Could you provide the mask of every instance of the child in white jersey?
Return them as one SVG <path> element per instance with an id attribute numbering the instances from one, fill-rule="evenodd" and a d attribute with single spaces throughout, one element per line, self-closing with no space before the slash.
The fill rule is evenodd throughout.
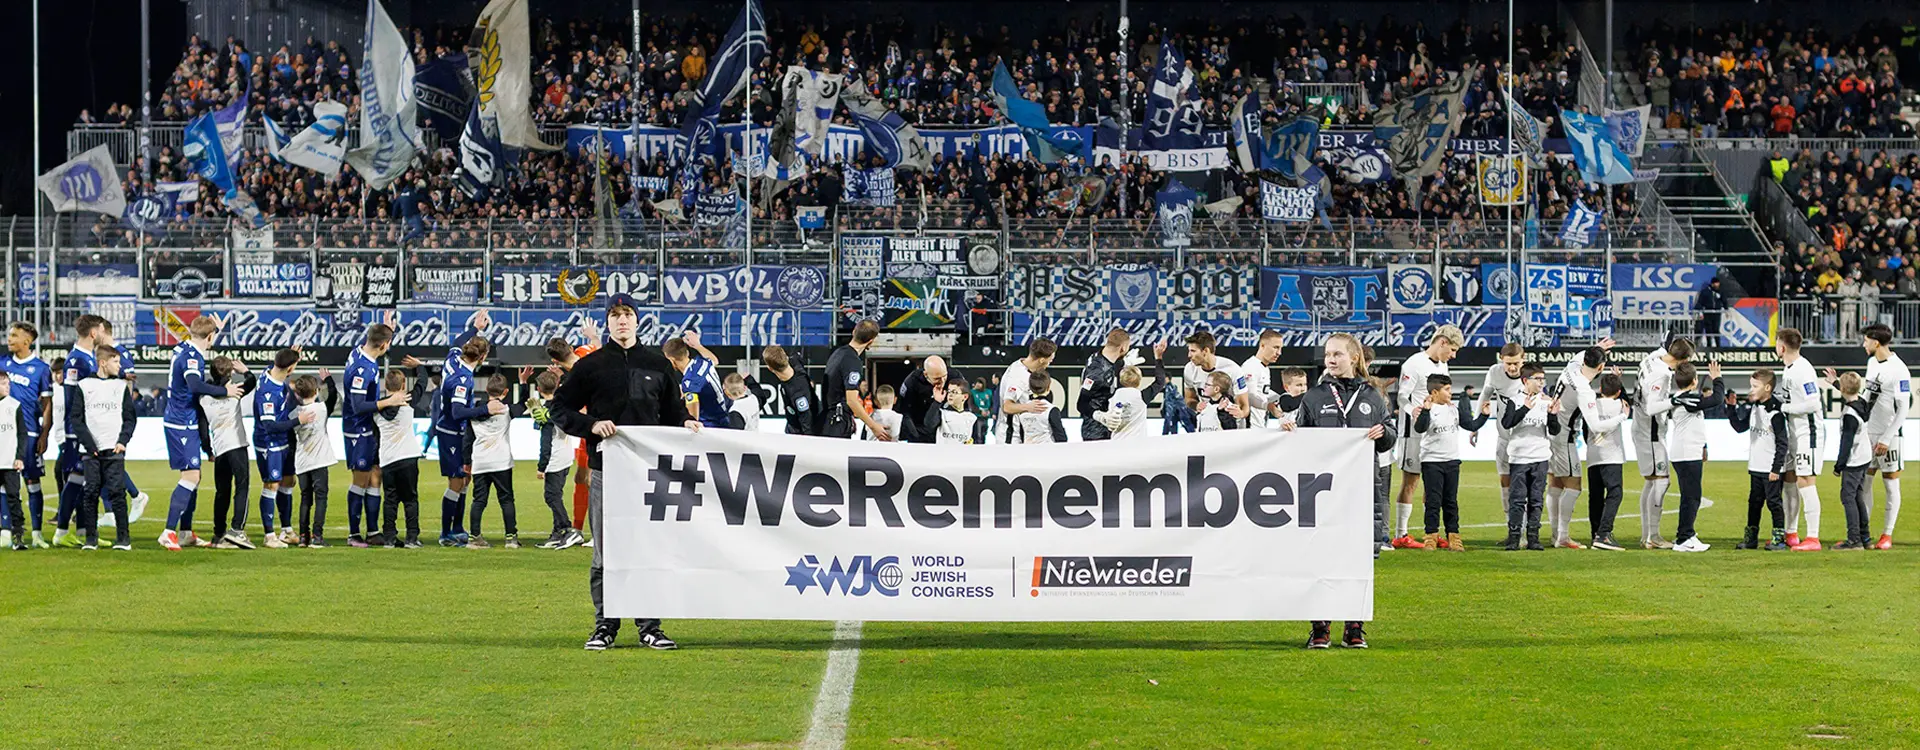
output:
<path id="1" fill-rule="evenodd" d="M 301 375 L 292 382 L 294 398 L 300 404 L 295 411 L 295 418 L 300 421 L 293 429 L 293 448 L 296 482 L 300 496 L 298 527 L 301 547 L 322 548 L 329 546 L 323 539 L 329 489 L 328 478 L 330 467 L 340 461 L 333 439 L 328 430 L 328 422 L 338 403 L 338 391 L 329 370 L 322 368 L 317 379 L 314 375 Z M 325 393 L 324 402 L 319 394 L 324 385 Z"/>
<path id="2" fill-rule="evenodd" d="M 4 512 L 0 512 L 0 529 L 10 532 L 6 545 L 17 552 L 31 548 L 24 530 L 25 518 L 21 496 L 21 475 L 27 459 L 34 447 L 20 402 L 11 396 L 11 389 L 0 389 L 0 489 L 4 489 L 4 495 L 0 495 L 0 507 L 4 507 Z M 55 424 L 64 421 L 64 415 L 55 414 Z"/>
<path id="3" fill-rule="evenodd" d="M 1460 534 L 1458 497 L 1460 471 L 1459 448 L 1462 433 L 1474 433 L 1483 426 L 1491 412 L 1492 403 L 1483 403 L 1478 413 L 1463 418 L 1452 397 L 1450 376 L 1443 374 L 1428 375 L 1426 386 L 1429 400 L 1411 406 L 1415 411 L 1413 431 L 1422 436 L 1420 448 L 1426 544 L 1428 549 L 1466 550 Z M 1445 539 L 1439 536 L 1443 516 L 1446 532 Z"/>
<path id="4" fill-rule="evenodd" d="M 421 438 L 415 431 L 416 404 L 425 404 L 429 394 L 425 367 L 417 362 L 413 386 L 409 390 L 406 372 L 399 369 L 389 370 L 384 377 L 384 393 L 410 392 L 409 403 L 380 409 L 375 413 L 374 422 L 379 440 L 378 450 L 383 498 L 382 533 L 368 540 L 370 546 L 389 546 L 393 548 L 417 549 L 422 546 L 419 541 L 418 463 L 424 452 Z M 399 534 L 398 519 L 404 508 L 407 527 L 405 538 Z"/>
<path id="5" fill-rule="evenodd" d="M 197 399 L 203 417 L 200 421 L 203 444 L 212 461 L 215 481 L 214 526 L 215 541 L 212 546 L 217 549 L 255 549 L 245 533 L 246 514 L 251 496 L 250 481 L 252 470 L 249 460 L 250 443 L 244 415 L 258 381 L 244 363 L 225 356 L 218 356 L 209 364 L 212 385 L 225 385 L 237 376 L 241 378 L 242 394 L 234 397 L 203 395 Z M 232 513 L 231 525 L 227 524 L 230 508 Z"/>
<path id="6" fill-rule="evenodd" d="M 1677 530 L 1673 550 L 1677 552 L 1703 552 L 1712 547 L 1697 538 L 1695 525 L 1702 498 L 1702 481 L 1706 448 L 1706 432 L 1703 412 L 1710 402 L 1721 397 L 1710 389 L 1702 392 L 1696 368 L 1691 362 L 1681 362 L 1674 367 L 1672 380 L 1674 393 L 1665 440 L 1672 470 L 1679 486 L 1681 500 Z M 1711 374 L 1717 381 L 1718 363 L 1713 363 Z"/>
<path id="7" fill-rule="evenodd" d="M 888 385 L 881 385 L 874 391 L 873 400 L 875 408 L 870 416 L 886 430 L 888 434 L 898 439 L 904 417 L 894 409 L 897 398 L 895 389 Z M 739 375 L 730 376 L 729 381 L 739 378 Z M 740 391 L 745 392 L 743 379 Z M 866 438 L 876 439 L 870 434 Z"/>
<path id="8" fill-rule="evenodd" d="M 945 407 L 940 412 L 941 420 L 936 437 L 936 444 L 980 444 L 984 442 L 984 423 L 969 409 L 970 397 L 968 389 L 954 378 L 947 382 Z"/>
<path id="9" fill-rule="evenodd" d="M 536 466 L 536 475 L 543 483 L 543 498 L 553 517 L 552 529 L 548 538 L 537 546 L 543 549 L 565 549 L 585 543 L 585 539 L 573 526 L 563 503 L 569 470 L 575 467 L 575 449 L 579 439 L 563 432 L 552 419 L 548 406 L 559 386 L 560 376 L 550 370 L 535 378 L 535 393 L 528 403 L 528 413 L 540 429 L 541 454 Z M 736 408 L 741 404 L 741 399 L 735 399 Z M 585 471 L 586 467 L 582 466 L 578 470 Z"/>
<path id="10" fill-rule="evenodd" d="M 1550 435 L 1558 433 L 1559 423 L 1551 417 L 1559 413 L 1560 401 L 1543 394 L 1547 378 L 1541 365 L 1530 363 L 1521 368 L 1522 392 L 1520 401 L 1505 403 L 1502 423 L 1510 433 L 1504 448 L 1508 453 L 1511 482 L 1507 495 L 1508 507 L 1508 535 L 1502 547 L 1509 551 L 1522 549 L 1522 531 L 1526 534 L 1524 547 L 1536 551 L 1545 549 L 1538 539 L 1550 451 Z"/>
<path id="11" fill-rule="evenodd" d="M 1113 440 L 1131 439 L 1156 433 L 1147 429 L 1147 408 L 1144 397 L 1143 373 L 1138 366 L 1127 366 L 1121 370 L 1117 377 L 1118 387 L 1109 400 L 1107 409 L 1095 412 L 1093 416 L 1108 428 Z"/>
<path id="12" fill-rule="evenodd" d="M 1051 401 L 1052 381 L 1044 368 L 1032 372 L 1029 382 L 1029 403 L 1043 403 L 1048 407 L 1043 411 L 1022 413 L 1008 416 L 1013 425 L 1011 432 L 1012 442 L 1030 444 L 1066 442 L 1067 438 L 1061 411 Z"/>
<path id="13" fill-rule="evenodd" d="M 759 397 L 748 384 L 745 377 L 736 372 L 722 379 L 722 390 L 731 402 L 728 413 L 728 425 L 730 429 L 758 432 L 762 411 Z M 899 435 L 900 415 L 889 410 L 893 421 L 880 421 L 889 431 L 889 435 Z M 893 390 L 888 386 L 883 386 L 875 393 L 876 404 L 881 403 L 881 394 L 887 396 L 886 403 L 891 404 Z M 877 410 L 874 415 L 877 421 L 881 419 Z"/>
<path id="14" fill-rule="evenodd" d="M 78 507 L 79 523 L 85 534 L 82 550 L 98 549 L 98 504 L 103 498 L 116 521 L 115 550 L 128 551 L 132 549 L 130 524 L 124 493 L 126 444 L 131 440 L 136 423 L 130 386 L 121 377 L 119 355 L 111 346 L 100 345 L 95 353 L 99 358 L 94 377 L 80 379 L 67 404 L 69 421 L 76 433 L 74 437 L 83 456 L 85 492 Z"/>
<path id="15" fill-rule="evenodd" d="M 1836 550 L 1865 550 L 1871 541 L 1869 535 L 1869 503 L 1872 495 L 1867 483 L 1869 470 L 1873 468 L 1872 442 L 1865 431 L 1873 407 L 1861 397 L 1865 381 L 1859 374 L 1849 372 L 1838 376 L 1837 387 L 1843 401 L 1841 437 L 1833 471 L 1840 479 L 1840 496 L 1846 520 L 1847 538 L 1832 548 Z"/>
<path id="16" fill-rule="evenodd" d="M 1623 475 L 1625 456 L 1626 423 L 1630 412 L 1625 397 L 1623 380 L 1617 373 L 1607 373 L 1600 377 L 1594 416 L 1583 420 L 1587 433 L 1587 452 L 1589 495 L 1590 547 L 1597 550 L 1620 551 L 1624 549 L 1612 539 L 1613 526 L 1623 495 Z"/>
<path id="17" fill-rule="evenodd" d="M 1245 426 L 1244 420 L 1234 418 L 1225 408 L 1234 404 L 1234 381 L 1229 373 L 1217 370 L 1208 374 L 1198 393 L 1198 405 L 1195 418 L 1196 432 L 1204 432 L 1239 429 Z"/>
<path id="18" fill-rule="evenodd" d="M 505 376 L 496 373 L 487 382 L 487 392 L 489 399 L 507 406 L 505 410 L 469 420 L 465 434 L 473 482 L 468 549 L 477 549 L 491 546 L 482 536 L 481 525 L 489 497 L 489 487 L 497 489 L 504 525 L 504 546 L 510 550 L 521 547 L 517 539 L 517 512 L 513 481 L 513 459 L 508 438 L 508 429 L 512 418 L 525 414 L 524 406 L 506 404 L 510 384 Z"/>
<path id="19" fill-rule="evenodd" d="M 1786 470 L 1792 451 L 1788 424 L 1780 403 L 1774 396 L 1777 376 L 1768 368 L 1752 373 L 1747 403 L 1735 404 L 1729 415 L 1729 424 L 1735 431 L 1749 433 L 1749 491 L 1746 528 L 1743 539 L 1734 549 L 1761 549 L 1757 536 L 1763 507 L 1770 512 L 1773 525 L 1771 541 L 1763 547 L 1769 551 L 1786 550 L 1782 475 Z"/>

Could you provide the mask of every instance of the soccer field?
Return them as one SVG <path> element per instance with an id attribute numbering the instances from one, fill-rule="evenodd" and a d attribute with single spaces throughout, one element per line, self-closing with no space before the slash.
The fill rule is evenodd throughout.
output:
<path id="1" fill-rule="evenodd" d="M 977 624 L 870 623 L 864 629 L 845 742 L 859 748 L 988 747 L 1760 746 L 1920 746 L 1920 510 L 1904 513 L 1905 544 L 1890 552 L 1734 552 L 1746 508 L 1743 466 L 1710 464 L 1700 525 L 1711 552 L 1496 551 L 1505 527 L 1490 463 L 1467 464 L 1461 500 L 1470 552 L 1394 551 L 1379 558 L 1371 650 L 1302 651 L 1305 623 Z M 47 550 L 0 555 L 0 747 L 181 746 L 790 747 L 806 739 L 835 626 L 824 622 L 668 621 L 680 652 L 636 648 L 629 626 L 618 649 L 596 654 L 580 649 L 592 623 L 585 588 L 590 550 L 501 549 L 497 505 L 487 512 L 492 549 L 352 550 L 337 531 L 333 549 L 163 552 L 155 542 L 171 477 L 158 462 L 134 465 L 135 480 L 157 498 L 137 530 L 135 552 Z M 549 521 L 528 463 L 517 471 L 523 540 L 544 539 Z M 1824 542 L 1842 538 L 1837 480 L 1822 478 Z M 429 465 L 422 489 L 427 542 L 437 533 L 439 482 Z M 1634 538 L 1636 477 L 1629 477 L 1619 537 Z M 344 526 L 345 470 L 335 472 L 331 525 Z M 213 491 L 203 486 L 198 523 L 205 534 Z M 1669 493 L 1664 527 L 1671 536 L 1678 493 Z M 1583 497 L 1574 538 L 1587 538 Z"/>

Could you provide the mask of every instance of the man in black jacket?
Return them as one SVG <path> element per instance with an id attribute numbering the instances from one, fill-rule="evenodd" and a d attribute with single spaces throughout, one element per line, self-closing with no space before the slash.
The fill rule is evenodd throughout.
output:
<path id="1" fill-rule="evenodd" d="M 657 425 L 668 426 L 682 425 L 697 433 L 700 423 L 689 418 L 678 384 L 679 378 L 666 358 L 654 347 L 640 345 L 637 340 L 637 310 L 633 298 L 621 293 L 608 301 L 608 345 L 576 361 L 568 377 L 556 393 L 551 411 L 555 423 L 566 433 L 585 438 L 590 466 L 589 520 L 597 535 L 603 532 L 602 515 L 604 505 L 603 460 L 597 444 L 615 434 L 619 426 Z M 602 592 L 604 544 L 595 544 L 590 572 L 590 595 L 595 608 L 596 626 L 584 648 L 596 652 L 612 646 L 620 627 L 617 620 L 604 617 Z M 678 647 L 661 629 L 658 618 L 636 618 L 642 644 L 660 651 Z"/>
<path id="2" fill-rule="evenodd" d="M 938 356 L 929 356 L 918 369 L 908 374 L 902 385 L 898 405 L 902 418 L 900 439 L 906 442 L 935 444 L 942 417 L 941 412 L 945 397 L 945 389 L 948 373 L 944 360 Z"/>

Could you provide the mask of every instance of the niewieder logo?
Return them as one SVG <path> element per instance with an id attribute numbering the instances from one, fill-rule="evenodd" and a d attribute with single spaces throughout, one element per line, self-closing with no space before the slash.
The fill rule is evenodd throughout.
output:
<path id="1" fill-rule="evenodd" d="M 1189 556 L 1040 556 L 1033 559 L 1031 596 L 1039 596 L 1041 588 L 1190 588 L 1193 558 Z"/>

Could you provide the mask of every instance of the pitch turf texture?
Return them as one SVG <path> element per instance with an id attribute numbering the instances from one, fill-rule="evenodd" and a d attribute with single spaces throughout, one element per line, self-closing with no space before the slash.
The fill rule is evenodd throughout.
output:
<path id="1" fill-rule="evenodd" d="M 1370 651 L 1303 651 L 1304 623 L 980 624 L 868 623 L 847 728 L 848 747 L 1211 747 L 1920 746 L 1920 512 L 1911 501 L 1902 523 L 1909 543 L 1889 552 L 1734 552 L 1744 517 L 1746 477 L 1738 464 L 1711 464 L 1700 526 L 1711 553 L 1494 550 L 1505 530 L 1491 465 L 1468 464 L 1461 500 L 1470 552 L 1395 551 L 1379 559 Z M 154 542 L 171 476 L 156 462 L 132 467 L 137 483 L 158 498 L 137 530 L 135 552 L 52 550 L 0 554 L 0 740 L 5 747 L 203 746 L 790 747 L 803 741 L 832 638 L 832 623 L 673 621 L 667 627 L 684 649 L 666 654 L 634 647 L 631 626 L 613 652 L 582 652 L 591 610 L 584 592 L 589 550 L 501 549 L 497 508 L 488 511 L 494 549 L 351 550 L 337 531 L 333 549 L 163 552 Z M 529 466 L 517 471 L 523 534 L 535 543 L 548 522 Z M 1834 477 L 1821 478 L 1826 542 L 1837 541 L 1842 516 Z M 438 484 L 422 486 L 424 527 L 438 532 Z M 344 526 L 345 471 L 335 472 L 331 525 Z M 201 489 L 201 530 L 209 523 L 212 490 Z M 1630 477 L 1623 513 L 1633 512 L 1639 479 Z M 1623 539 L 1637 533 L 1637 519 L 1622 519 Z M 1584 500 L 1573 535 L 1585 539 Z"/>

